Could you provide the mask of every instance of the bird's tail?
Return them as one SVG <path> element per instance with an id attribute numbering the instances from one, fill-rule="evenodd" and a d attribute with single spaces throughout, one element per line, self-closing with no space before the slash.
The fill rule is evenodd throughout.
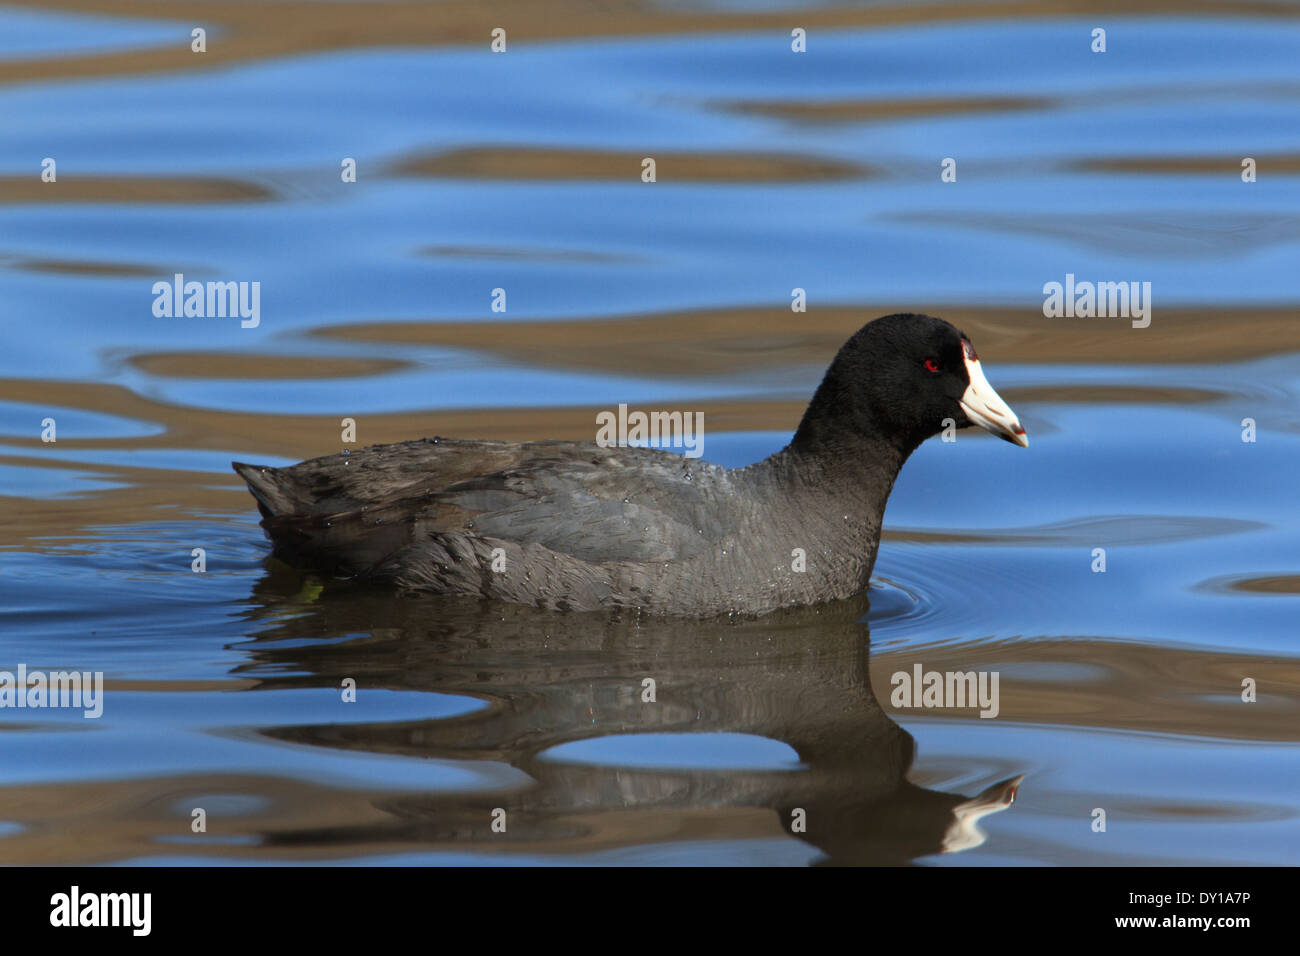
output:
<path id="1" fill-rule="evenodd" d="M 300 509 L 300 503 L 292 492 L 292 485 L 278 468 L 237 462 L 232 462 L 232 467 L 246 483 L 250 491 L 256 500 L 260 511 L 265 518 L 296 514 Z"/>

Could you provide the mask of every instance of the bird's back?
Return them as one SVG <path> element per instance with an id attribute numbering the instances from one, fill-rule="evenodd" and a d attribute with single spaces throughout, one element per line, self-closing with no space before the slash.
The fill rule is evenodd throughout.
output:
<path id="1" fill-rule="evenodd" d="M 345 576 L 390 581 L 413 588 L 497 597 L 548 606 L 590 607 L 645 603 L 645 597 L 617 593 L 629 574 L 642 578 L 665 566 L 693 560 L 733 534 L 745 520 L 744 497 L 732 494 L 736 472 L 662 451 L 566 442 L 516 442 L 425 439 L 314 459 L 283 469 L 234 463 L 259 503 L 265 528 L 278 553 L 288 561 Z"/>

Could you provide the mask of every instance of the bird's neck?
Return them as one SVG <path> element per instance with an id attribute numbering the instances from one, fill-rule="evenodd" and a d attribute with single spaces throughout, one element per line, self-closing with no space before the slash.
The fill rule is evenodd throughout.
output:
<path id="1" fill-rule="evenodd" d="M 802 428 L 789 445 L 754 467 L 767 473 L 772 484 L 780 490 L 790 507 L 805 514 L 816 513 L 848 527 L 851 539 L 863 534 L 873 539 L 880 524 L 890 492 L 900 470 L 913 449 L 878 436 L 837 430 L 809 432 Z"/>

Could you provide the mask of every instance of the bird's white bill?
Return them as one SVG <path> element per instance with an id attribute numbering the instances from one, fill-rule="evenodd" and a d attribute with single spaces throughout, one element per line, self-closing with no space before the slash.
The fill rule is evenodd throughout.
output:
<path id="1" fill-rule="evenodd" d="M 979 360 L 967 354 L 965 358 L 965 364 L 969 379 L 969 385 L 960 400 L 960 405 L 971 422 L 984 428 L 990 432 L 1022 447 L 1027 447 L 1028 443 L 1026 433 L 1015 414 L 988 382 L 981 368 Z"/>

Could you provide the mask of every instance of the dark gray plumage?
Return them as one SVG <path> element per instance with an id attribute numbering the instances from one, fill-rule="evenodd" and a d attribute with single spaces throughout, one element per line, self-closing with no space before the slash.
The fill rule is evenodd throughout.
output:
<path id="1" fill-rule="evenodd" d="M 276 554 L 293 564 L 411 589 L 478 596 L 557 609 L 638 608 L 657 613 L 700 616 L 731 612 L 750 614 L 851 596 L 866 587 L 874 563 L 884 508 L 895 477 L 910 452 L 951 418 L 959 428 L 976 422 L 1023 445 L 1023 429 L 983 378 L 969 341 L 948 323 L 927 316 L 895 315 L 868 324 L 847 342 L 831 365 L 790 445 L 765 461 L 734 470 L 658 450 L 565 442 L 515 442 L 424 439 L 318 458 L 284 469 L 233 463 L 256 498 Z"/>

